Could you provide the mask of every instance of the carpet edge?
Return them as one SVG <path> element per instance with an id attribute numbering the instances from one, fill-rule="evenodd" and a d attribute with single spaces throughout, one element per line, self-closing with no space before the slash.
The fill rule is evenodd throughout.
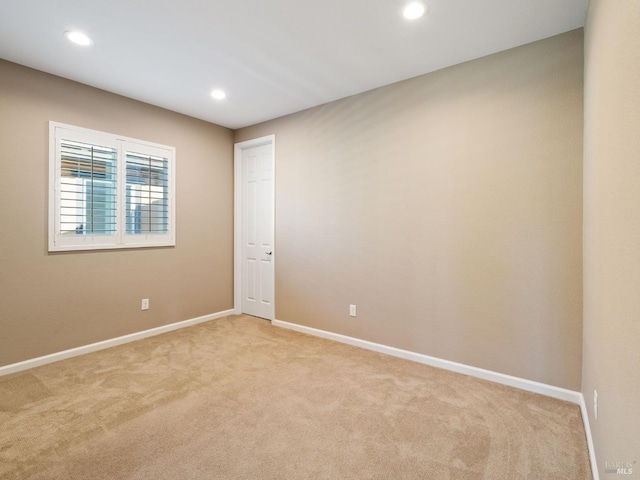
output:
<path id="1" fill-rule="evenodd" d="M 3 366 L 0 366 L 0 377 L 44 365 L 93 352 L 124 344 L 202 323 L 231 315 L 235 313 L 235 309 L 230 309 L 190 319 L 189 319 L 117 337 L 78 347 L 73 348 L 50 354 Z"/>

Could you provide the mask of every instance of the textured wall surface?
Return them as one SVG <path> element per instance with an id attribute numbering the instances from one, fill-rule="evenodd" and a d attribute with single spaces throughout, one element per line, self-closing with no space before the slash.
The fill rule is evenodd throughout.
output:
<path id="1" fill-rule="evenodd" d="M 575 390 L 580 390 L 582 342 L 582 223 L 583 31 L 578 30 L 237 131 L 235 142 L 276 133 L 276 318 Z M 358 304 L 358 317 L 349 318 L 349 304 Z"/>
<path id="2" fill-rule="evenodd" d="M 618 462 L 630 462 L 634 478 L 640 478 L 640 337 L 640 45 L 640 2 L 633 0 L 608 1 L 592 0 L 589 5 L 586 28 L 585 56 L 584 259 L 584 344 L 583 393 L 586 400 L 601 479 Z M 596 421 L 592 407 L 595 388 L 598 392 L 599 414 Z"/>
<path id="3" fill-rule="evenodd" d="M 0 177 L 0 223 L 2 227 L 0 250 L 0 366 L 115 337 L 228 309 L 233 307 L 233 132 L 227 129 L 0 60 L 0 155 L 2 170 Z M 177 148 L 177 247 L 165 248 L 49 254 L 47 250 L 48 182 L 48 124 L 50 120 L 173 146 Z M 142 312 L 139 305 L 142 298 L 150 298 L 151 310 Z"/>

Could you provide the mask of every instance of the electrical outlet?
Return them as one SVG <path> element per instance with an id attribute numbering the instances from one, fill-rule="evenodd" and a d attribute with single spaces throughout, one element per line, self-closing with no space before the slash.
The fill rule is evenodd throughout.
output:
<path id="1" fill-rule="evenodd" d="M 141 304 L 141 310 L 148 310 L 149 308 L 149 299 L 142 299 Z"/>
<path id="2" fill-rule="evenodd" d="M 596 390 L 594 390 L 593 403 L 594 412 L 594 416 L 597 421 L 598 418 L 598 394 Z"/>
<path id="3" fill-rule="evenodd" d="M 356 317 L 357 314 L 356 305 L 352 304 L 349 307 L 349 315 L 353 317 Z"/>

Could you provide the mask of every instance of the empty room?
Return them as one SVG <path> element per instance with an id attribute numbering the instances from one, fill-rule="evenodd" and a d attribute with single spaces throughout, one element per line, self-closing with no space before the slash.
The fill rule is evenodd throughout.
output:
<path id="1" fill-rule="evenodd" d="M 640 320 L 640 4 L 638 0 L 473 1 L 467 0 L 185 1 L 3 0 L 0 4 L 0 394 L 0 479 L 474 479 L 575 479 L 640 478 Z"/>

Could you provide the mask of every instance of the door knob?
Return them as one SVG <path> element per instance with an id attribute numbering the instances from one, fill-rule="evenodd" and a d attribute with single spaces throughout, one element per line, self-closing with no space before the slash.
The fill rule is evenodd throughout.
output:
<path id="1" fill-rule="evenodd" d="M 268 252 L 266 252 L 266 255 L 270 255 L 268 256 L 272 255 L 272 251 Z"/>

